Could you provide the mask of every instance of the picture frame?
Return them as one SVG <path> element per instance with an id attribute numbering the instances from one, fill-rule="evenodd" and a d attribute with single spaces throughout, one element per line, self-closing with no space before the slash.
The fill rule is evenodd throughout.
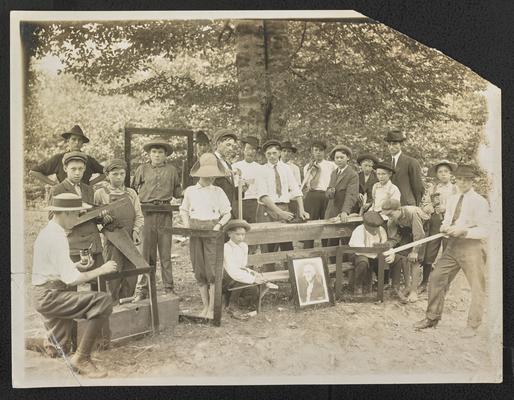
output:
<path id="1" fill-rule="evenodd" d="M 318 257 L 288 258 L 288 265 L 290 278 L 295 305 L 297 310 L 327 306 L 335 306 L 334 294 L 330 284 L 327 260 L 325 256 L 316 256 Z"/>

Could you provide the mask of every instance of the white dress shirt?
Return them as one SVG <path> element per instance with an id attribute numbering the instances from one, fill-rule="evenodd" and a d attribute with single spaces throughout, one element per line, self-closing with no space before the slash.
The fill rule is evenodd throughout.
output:
<path id="1" fill-rule="evenodd" d="M 300 168 L 295 164 L 291 161 L 289 161 L 285 164 L 289 165 L 298 184 L 299 186 L 302 183 L 301 178 Z"/>
<path id="2" fill-rule="evenodd" d="M 248 245 L 244 242 L 237 244 L 231 240 L 230 240 L 224 244 L 224 260 L 223 264 L 225 270 L 231 278 L 235 281 L 247 284 L 251 284 L 255 283 L 256 272 L 246 267 L 248 263 Z"/>
<path id="3" fill-rule="evenodd" d="M 477 193 L 472 188 L 468 192 L 464 193 L 460 214 L 454 225 L 455 227 L 468 229 L 465 238 L 472 239 L 486 239 L 488 236 L 488 226 L 491 222 L 489 219 L 489 205 L 486 199 Z M 442 225 L 445 226 L 450 226 L 454 215 L 457 204 L 462 193 L 458 191 L 458 193 L 449 197 L 447 201 L 444 219 Z"/>
<path id="4" fill-rule="evenodd" d="M 258 199 L 258 191 L 257 180 L 262 173 L 262 165 L 261 165 L 254 161 L 250 163 L 244 160 L 242 160 L 232 164 L 232 168 L 241 170 L 241 175 L 242 179 L 248 183 L 248 189 L 244 193 L 244 199 Z"/>
<path id="5" fill-rule="evenodd" d="M 49 281 L 61 281 L 67 284 L 74 282 L 79 278 L 80 273 L 76 268 L 75 263 L 70 259 L 68 238 L 64 229 L 52 218 L 48 223 L 39 233 L 34 244 L 32 275 L 32 285 L 41 285 Z"/>
<path id="6" fill-rule="evenodd" d="M 375 235 L 372 234 L 366 230 L 363 224 L 357 226 L 352 233 L 349 243 L 349 247 L 373 247 L 373 243 L 385 243 L 387 240 L 387 234 L 384 228 L 380 226 Z M 357 255 L 362 255 L 374 259 L 377 257 L 377 254 L 367 253 L 354 253 Z"/>
<path id="7" fill-rule="evenodd" d="M 392 180 L 388 180 L 388 181 L 384 186 L 382 183 L 378 182 L 374 184 L 372 190 L 373 202 L 370 210 L 378 212 L 382 211 L 382 205 L 385 200 L 389 198 L 396 199 L 400 202 L 401 194 L 399 188 L 390 181 Z"/>
<path id="8" fill-rule="evenodd" d="M 231 209 L 230 201 L 224 191 L 220 188 L 213 185 L 203 186 L 199 183 L 188 187 L 184 192 L 184 197 L 179 210 L 188 214 L 189 218 L 204 221 L 221 219 L 219 218 L 230 213 Z"/>
<path id="9" fill-rule="evenodd" d="M 261 167 L 263 167 L 261 176 L 258 181 L 259 199 L 265 195 L 269 196 L 274 203 L 289 203 L 291 199 L 302 196 L 302 194 L 291 169 L 289 166 L 281 161 L 276 164 L 278 173 L 280 177 L 281 185 L 281 195 L 279 196 L 276 190 L 275 175 L 274 166 L 268 162 Z"/>
<path id="10" fill-rule="evenodd" d="M 395 155 L 391 157 L 394 159 L 394 164 L 392 166 L 396 169 L 398 161 L 399 158 L 402 152 L 401 150 Z"/>
<path id="11" fill-rule="evenodd" d="M 331 174 L 333 170 L 337 168 L 334 162 L 326 160 L 323 160 L 317 164 L 320 168 L 320 175 L 319 179 L 317 183 L 313 188 L 312 184 L 310 188 L 312 190 L 317 190 L 326 191 L 328 187 L 330 182 Z M 308 164 L 304 166 L 304 176 L 309 176 L 309 168 L 312 163 L 308 163 Z"/>

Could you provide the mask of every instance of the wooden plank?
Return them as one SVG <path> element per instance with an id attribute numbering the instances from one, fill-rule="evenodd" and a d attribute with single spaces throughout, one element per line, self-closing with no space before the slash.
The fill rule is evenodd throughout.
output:
<path id="1" fill-rule="evenodd" d="M 151 321 L 153 333 L 156 334 L 159 332 L 159 315 L 157 299 L 157 293 L 156 282 L 155 269 L 152 269 L 148 274 L 149 287 L 150 307 Z"/>
<path id="2" fill-rule="evenodd" d="M 208 238 L 209 237 L 213 238 L 214 237 L 218 237 L 219 233 L 218 231 L 210 230 L 203 230 L 193 229 L 181 227 L 174 227 L 170 228 L 172 234 L 186 236 L 204 237 Z"/>
<path id="3" fill-rule="evenodd" d="M 250 245 L 296 241 L 346 237 L 350 237 L 356 225 L 359 224 L 359 220 L 346 223 L 335 223 L 325 220 L 318 220 L 316 221 L 309 221 L 305 223 L 292 224 L 280 222 L 258 223 L 252 224 L 252 228 L 246 235 L 246 242 Z M 360 217 L 353 217 L 361 219 Z"/>
<path id="4" fill-rule="evenodd" d="M 378 257 L 378 273 L 377 280 L 378 278 L 377 289 L 377 300 L 381 302 L 383 302 L 384 287 L 384 274 L 385 260 L 383 254 L 379 254 Z"/>
<path id="5" fill-rule="evenodd" d="M 335 289 L 336 299 L 337 299 L 341 298 L 342 294 L 342 287 L 343 273 L 342 266 L 343 256 L 343 252 L 342 248 L 338 248 L 336 254 L 336 274 Z"/>
<path id="6" fill-rule="evenodd" d="M 104 205 L 95 207 L 84 213 L 79 216 L 74 225 L 76 226 L 96 218 L 100 216 L 102 212 L 106 211 L 110 211 L 116 208 L 123 207 L 131 204 L 129 198 L 123 196 L 123 198 L 115 201 L 109 204 Z"/>
<path id="7" fill-rule="evenodd" d="M 385 252 L 384 251 L 384 255 L 388 255 L 397 253 L 428 242 L 438 239 L 442 237 L 447 236 L 443 233 L 439 233 L 422 239 L 417 240 L 395 248 L 393 248 Z"/>
<path id="8" fill-rule="evenodd" d="M 143 257 L 133 242 L 132 238 L 129 235 L 126 230 L 122 229 L 117 229 L 113 231 L 103 230 L 102 232 L 107 240 L 109 241 L 125 255 L 137 268 L 150 268 L 150 266 Z"/>
<path id="9" fill-rule="evenodd" d="M 216 232 L 218 235 L 216 245 L 216 257 L 215 284 L 213 325 L 218 327 L 221 325 L 222 311 L 222 290 L 223 268 L 224 246 L 224 232 Z"/>
<path id="10" fill-rule="evenodd" d="M 185 186 L 181 189 L 185 190 L 186 187 L 191 185 L 192 183 L 192 178 L 190 175 L 190 171 L 193 165 L 194 153 L 194 139 L 193 135 L 188 135 L 187 138 L 187 160 L 185 178 Z"/>

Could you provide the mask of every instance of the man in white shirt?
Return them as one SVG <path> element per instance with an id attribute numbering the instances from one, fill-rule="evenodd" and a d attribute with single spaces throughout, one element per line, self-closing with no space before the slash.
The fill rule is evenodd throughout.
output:
<path id="1" fill-rule="evenodd" d="M 461 338 L 469 338 L 475 336 L 477 328 L 481 325 L 485 295 L 485 282 L 484 273 L 485 255 L 483 243 L 488 236 L 489 212 L 488 201 L 473 190 L 473 181 L 477 174 L 474 166 L 460 165 L 454 172 L 458 193 L 449 197 L 447 201 L 445 215 L 440 231 L 449 235 L 448 244 L 441 258 L 436 262 L 428 283 L 428 304 L 426 314 L 426 318 L 415 324 L 415 328 L 420 329 L 435 327 L 442 316 L 445 296 L 453 279 L 461 269 L 466 277 L 471 288 L 471 302 L 466 329 L 462 333 Z"/>
<path id="2" fill-rule="evenodd" d="M 261 176 L 258 181 L 259 195 L 259 202 L 257 210 L 257 222 L 267 222 L 274 221 L 291 220 L 293 217 L 289 207 L 291 200 L 297 203 L 299 218 L 304 220 L 309 219 L 309 215 L 304 209 L 302 194 L 300 188 L 297 183 L 289 166 L 280 161 L 281 145 L 279 141 L 275 140 L 267 140 L 262 147 L 268 162 L 263 167 Z M 285 242 L 281 243 L 274 243 L 262 245 L 261 251 L 266 252 L 275 252 L 279 247 L 282 251 L 294 249 L 291 242 Z"/>
<path id="3" fill-rule="evenodd" d="M 291 169 L 296 180 L 299 186 L 302 183 L 301 178 L 301 174 L 300 169 L 292 160 L 293 154 L 297 154 L 297 148 L 289 141 L 283 141 L 282 144 L 281 157 L 281 161 L 288 165 Z"/>
<path id="4" fill-rule="evenodd" d="M 87 319 L 87 324 L 76 352 L 69 359 L 69 363 L 76 372 L 92 378 L 99 378 L 107 375 L 106 371 L 100 369 L 91 361 L 90 356 L 93 347 L 112 311 L 112 299 L 108 293 L 87 291 L 77 292 L 75 286 L 103 275 L 118 271 L 115 261 L 109 261 L 96 269 L 85 272 L 79 270 L 86 270 L 93 265 L 93 260 L 90 256 L 87 265 L 82 265 L 80 261 L 75 263 L 70 258 L 67 234 L 75 224 L 80 211 L 90 207 L 77 195 L 69 193 L 54 195 L 47 210 L 53 212 L 53 217 L 38 235 L 34 244 L 32 283 L 33 298 L 36 310 L 42 317 L 48 336 L 44 344 L 45 351 L 52 356 L 65 356 L 71 351 L 71 334 L 74 319 Z"/>
<path id="5" fill-rule="evenodd" d="M 310 220 L 317 220 L 324 219 L 328 200 L 325 193 L 329 185 L 332 173 L 336 167 L 334 163 L 325 159 L 326 143 L 319 141 L 314 141 L 311 145 L 311 150 L 312 160 L 304 168 L 304 186 L 302 189 L 306 191 L 305 198 L 305 209 L 310 215 Z"/>
<path id="6" fill-rule="evenodd" d="M 261 174 L 262 166 L 255 161 L 256 152 L 259 148 L 259 141 L 257 137 L 249 136 L 240 140 L 243 146 L 243 153 L 244 159 L 240 161 L 235 162 L 232 167 L 244 182 L 243 188 L 244 192 L 243 199 L 243 219 L 250 223 L 255 223 L 256 219 L 258 192 L 257 183 L 256 181 Z"/>

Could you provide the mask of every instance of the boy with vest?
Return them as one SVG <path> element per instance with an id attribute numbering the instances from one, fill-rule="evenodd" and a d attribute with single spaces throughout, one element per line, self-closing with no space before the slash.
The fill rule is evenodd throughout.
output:
<path id="1" fill-rule="evenodd" d="M 174 293 L 174 284 L 171 258 L 172 230 L 172 216 L 171 199 L 182 197 L 181 181 L 177 169 L 165 159 L 174 151 L 165 139 L 158 138 L 146 143 L 143 147 L 150 157 L 150 163 L 145 163 L 139 166 L 135 173 L 132 186 L 138 194 L 144 216 L 143 235 L 143 256 L 149 265 L 156 265 L 158 249 L 159 255 L 162 281 L 165 293 Z M 145 275 L 141 275 L 136 286 L 135 302 L 144 299 L 148 296 L 148 283 Z"/>
<path id="2" fill-rule="evenodd" d="M 127 206 L 117 207 L 108 214 L 115 220 L 104 228 L 110 230 L 120 229 L 126 231 L 128 237 L 132 239 L 135 245 L 139 245 L 141 241 L 140 233 L 144 223 L 144 218 L 139 199 L 136 192 L 131 188 L 124 187 L 127 165 L 123 159 L 114 159 L 105 166 L 104 171 L 109 184 L 97 190 L 94 195 L 95 204 L 102 205 L 109 204 L 117 200 L 124 198 L 128 198 L 131 202 Z M 112 280 L 108 282 L 108 287 L 114 301 L 116 302 L 121 298 L 133 297 L 137 280 L 136 276 L 120 279 Z M 116 261 L 120 271 L 136 268 L 125 256 L 121 251 L 117 248 L 107 239 L 104 243 L 104 259 Z"/>
<path id="3" fill-rule="evenodd" d="M 34 249 L 32 273 L 33 299 L 36 311 L 42 316 L 48 336 L 43 345 L 46 352 L 53 357 L 60 356 L 65 357 L 75 372 L 91 378 L 101 378 L 107 375 L 106 371 L 99 368 L 92 362 L 90 356 L 96 340 L 100 335 L 103 327 L 107 325 L 112 309 L 112 299 L 107 293 L 87 291 L 76 292 L 76 285 L 93 280 L 102 275 L 118 271 L 115 261 L 110 261 L 93 270 L 83 272 L 79 272 L 80 262 L 73 262 L 69 257 L 70 250 L 66 231 L 73 230 L 80 211 L 92 207 L 82 202 L 80 196 L 68 192 L 54 195 L 47 210 L 53 213 L 52 218 L 39 234 L 34 244 Z M 87 324 L 78 347 L 73 355 L 68 358 L 71 348 L 71 336 L 74 319 L 87 319 Z M 87 267 L 92 267 L 94 260 L 90 258 Z"/>
<path id="4" fill-rule="evenodd" d="M 191 169 L 190 176 L 199 178 L 198 183 L 187 188 L 184 192 L 184 198 L 180 207 L 180 214 L 183 225 L 187 228 L 219 231 L 230 220 L 231 214 L 230 201 L 222 188 L 213 185 L 215 178 L 225 176 L 226 171 L 220 160 L 213 153 L 204 153 Z M 194 273 L 199 286 L 203 307 L 200 316 L 206 318 L 212 319 L 214 310 L 216 255 L 216 239 L 211 237 L 190 237 L 190 257 Z"/>

